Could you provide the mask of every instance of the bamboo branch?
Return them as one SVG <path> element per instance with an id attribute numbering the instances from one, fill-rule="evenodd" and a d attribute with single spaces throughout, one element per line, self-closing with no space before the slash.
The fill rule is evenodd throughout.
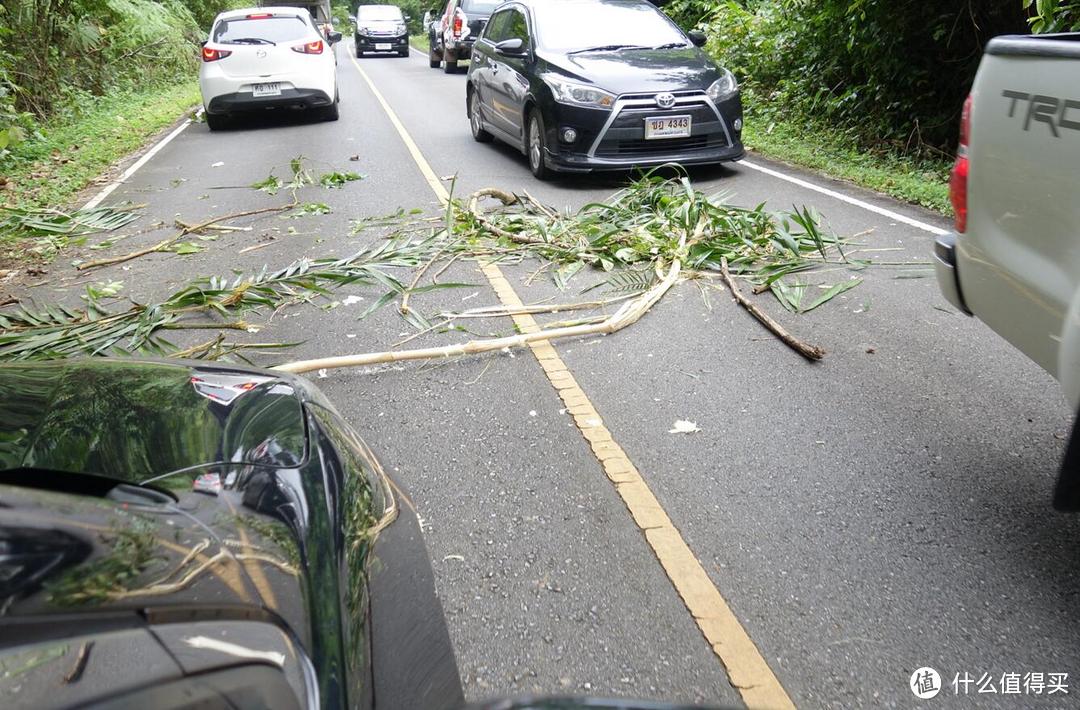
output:
<path id="1" fill-rule="evenodd" d="M 383 363 L 444 358 L 482 353 L 526 346 L 535 342 L 545 342 L 557 339 L 599 334 L 611 334 L 635 323 L 668 292 L 678 279 L 682 264 L 677 260 L 670 265 L 667 273 L 661 281 L 635 299 L 626 303 L 610 317 L 597 324 L 571 326 L 499 338 L 475 340 L 464 343 L 431 348 L 361 354 L 331 357 L 288 363 L 272 368 L 280 371 L 300 373 L 333 368 L 366 366 Z"/>
<path id="2" fill-rule="evenodd" d="M 825 351 L 820 347 L 808 344 L 792 335 L 782 326 L 762 310 L 748 300 L 739 290 L 729 272 L 726 258 L 721 259 L 721 272 L 727 285 L 737 302 L 783 342 L 806 358 L 812 360 L 819 360 L 825 355 Z"/>
<path id="3" fill-rule="evenodd" d="M 177 234 L 150 247 L 137 250 L 128 254 L 115 257 L 109 257 L 93 260 L 79 264 L 76 269 L 83 270 L 126 262 L 149 254 L 164 251 L 184 237 L 221 222 L 242 217 L 287 210 L 295 207 L 297 203 L 295 199 L 291 204 L 252 210 L 244 211 L 211 219 L 199 224 L 182 227 Z"/>

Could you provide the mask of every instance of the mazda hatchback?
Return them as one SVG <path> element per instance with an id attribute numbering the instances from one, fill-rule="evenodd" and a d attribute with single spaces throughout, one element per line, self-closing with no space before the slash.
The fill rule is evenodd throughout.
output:
<path id="1" fill-rule="evenodd" d="M 341 33 L 331 32 L 325 37 L 315 25 L 309 11 L 294 7 L 273 7 L 235 10 L 219 14 L 213 23 L 209 39 L 203 46 L 199 81 L 207 123 L 211 131 L 223 128 L 232 114 L 275 108 L 298 108 L 316 111 L 319 119 L 338 120 L 338 96 L 336 63 L 331 44 L 341 40 Z"/>
<path id="2" fill-rule="evenodd" d="M 741 99 L 735 78 L 700 49 L 707 38 L 697 31 L 687 35 L 647 0 L 513 0 L 498 7 L 473 48 L 466 98 L 473 138 L 482 142 L 497 138 L 523 151 L 535 176 L 544 179 L 553 171 L 581 172 L 642 167 L 671 163 L 690 165 L 737 160 L 743 157 Z"/>

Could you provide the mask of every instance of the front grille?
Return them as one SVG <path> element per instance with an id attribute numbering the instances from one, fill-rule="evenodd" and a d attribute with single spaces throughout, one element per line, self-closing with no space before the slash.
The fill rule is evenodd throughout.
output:
<path id="1" fill-rule="evenodd" d="M 678 153 L 722 149 L 730 146 L 723 124 L 712 110 L 702 103 L 695 102 L 677 106 L 666 111 L 653 108 L 635 106 L 624 108 L 612 122 L 596 150 L 596 156 L 614 158 L 614 157 L 663 156 Z M 645 118 L 666 115 L 690 115 L 692 122 L 692 135 L 688 137 L 645 140 L 644 135 Z"/>
<path id="2" fill-rule="evenodd" d="M 603 141 L 597 151 L 597 155 L 603 157 L 621 157 L 659 155 L 725 148 L 727 144 L 722 135 L 715 134 L 711 136 L 703 135 L 668 139 Z"/>

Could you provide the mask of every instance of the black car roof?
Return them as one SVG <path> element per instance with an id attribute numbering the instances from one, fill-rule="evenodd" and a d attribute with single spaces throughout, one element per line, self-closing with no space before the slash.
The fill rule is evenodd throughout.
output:
<path id="1" fill-rule="evenodd" d="M 96 474 L 134 482 L 208 464 L 229 462 L 289 468 L 303 464 L 309 445 L 302 406 L 307 389 L 292 376 L 260 370 L 199 363 L 98 359 L 0 366 L 0 471 L 24 468 Z"/>

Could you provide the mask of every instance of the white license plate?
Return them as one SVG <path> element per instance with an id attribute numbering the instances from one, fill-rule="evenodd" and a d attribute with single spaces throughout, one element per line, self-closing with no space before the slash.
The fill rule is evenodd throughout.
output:
<path id="1" fill-rule="evenodd" d="M 392 43 L 375 43 L 375 47 L 377 51 L 387 51 L 392 49 Z"/>
<path id="2" fill-rule="evenodd" d="M 254 97 L 278 96 L 281 95 L 281 90 L 280 83 L 276 82 L 268 83 L 253 84 L 252 89 L 252 93 Z"/>
<path id="3" fill-rule="evenodd" d="M 691 133 L 691 115 L 673 115 L 660 117 L 649 117 L 645 119 L 645 140 L 681 137 L 689 137 Z"/>

